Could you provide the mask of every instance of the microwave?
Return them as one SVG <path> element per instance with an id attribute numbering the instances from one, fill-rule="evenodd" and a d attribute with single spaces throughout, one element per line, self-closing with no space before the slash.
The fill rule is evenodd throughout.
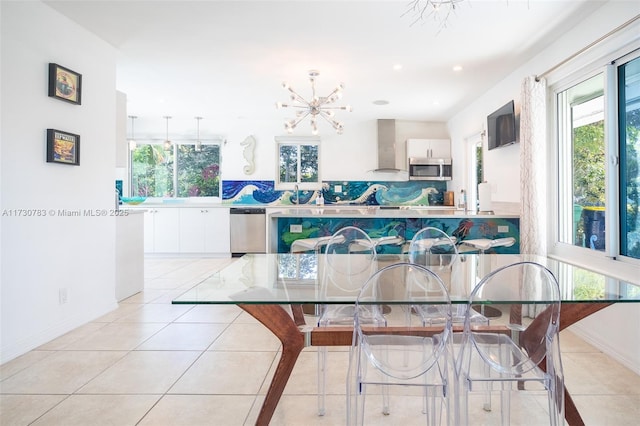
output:
<path id="1" fill-rule="evenodd" d="M 452 160 L 449 158 L 427 158 L 411 157 L 409 160 L 409 180 L 432 180 L 443 181 L 452 179 Z"/>

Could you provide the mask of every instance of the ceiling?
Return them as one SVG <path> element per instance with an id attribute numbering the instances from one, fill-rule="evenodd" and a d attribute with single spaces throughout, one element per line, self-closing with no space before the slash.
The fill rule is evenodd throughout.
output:
<path id="1" fill-rule="evenodd" d="M 338 112 L 336 118 L 344 122 L 346 130 L 358 122 L 383 118 L 431 121 L 445 121 L 551 43 L 559 36 L 602 5 L 602 1 L 568 0 L 537 0 L 465 1 L 459 5 L 442 28 L 433 19 L 414 23 L 415 16 L 406 13 L 409 0 L 385 1 L 146 1 L 44 1 L 49 5 L 117 48 L 117 89 L 127 94 L 127 115 L 137 115 L 136 130 L 142 132 L 165 134 L 164 116 L 172 116 L 171 133 L 194 132 L 196 115 L 204 117 L 200 124 L 202 133 L 225 134 L 233 128 L 275 122 L 280 129 L 285 118 L 292 118 L 291 111 L 275 109 L 275 101 L 288 101 L 288 92 L 280 85 L 285 80 L 306 99 L 310 99 L 309 70 L 318 70 L 317 86 L 319 95 L 325 96 L 341 81 L 345 86 L 342 104 L 352 105 L 353 112 Z M 295 134 L 311 134 L 307 123 L 301 123 Z M 333 131 L 327 124 L 320 124 L 320 133 Z M 374 105 L 375 100 L 387 100 L 388 105 Z M 463 66 L 462 71 L 452 71 L 455 65 Z M 508 100 L 496 100 L 496 108 Z"/>

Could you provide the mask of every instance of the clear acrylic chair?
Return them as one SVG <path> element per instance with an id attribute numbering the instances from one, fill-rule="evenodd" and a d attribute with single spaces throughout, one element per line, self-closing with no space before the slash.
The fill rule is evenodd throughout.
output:
<path id="1" fill-rule="evenodd" d="M 424 266 L 440 275 L 453 273 L 453 265 L 460 260 L 455 238 L 448 235 L 443 231 L 434 227 L 424 227 L 417 232 L 410 242 L 408 249 L 409 262 Z M 440 311 L 442 306 L 436 305 L 419 305 L 413 307 L 413 311 L 418 315 L 423 324 L 427 326 L 444 321 L 444 317 Z M 454 325 L 463 325 L 467 305 L 462 304 L 452 304 L 452 320 Z M 489 319 L 475 310 L 471 314 L 471 322 L 488 325 Z M 455 285 L 456 277 L 451 277 L 451 286 Z"/>
<path id="2" fill-rule="evenodd" d="M 350 357 L 347 391 L 347 406 L 348 425 L 364 425 L 366 416 L 366 394 L 382 393 L 384 402 L 383 413 L 393 415 L 388 404 L 389 387 L 401 384 L 407 392 L 416 396 L 416 401 L 425 400 L 426 404 L 416 403 L 417 414 L 424 410 L 426 424 L 437 424 L 450 421 L 448 397 L 451 393 L 449 375 L 449 358 L 452 330 L 450 310 L 446 313 L 451 306 L 447 290 L 441 279 L 433 272 L 419 265 L 408 263 L 396 263 L 381 269 L 372 276 L 362 288 L 355 305 L 353 342 Z M 429 328 L 412 328 L 405 311 L 413 304 L 443 304 L 446 322 Z M 369 320 L 373 311 L 381 315 L 384 306 L 391 306 L 391 311 L 385 315 L 386 325 L 371 324 Z M 411 387 L 419 391 L 412 394 Z M 402 401 L 407 401 L 407 396 L 403 395 Z M 408 303 L 407 294 L 412 299 Z"/>
<path id="3" fill-rule="evenodd" d="M 318 326 L 323 327 L 335 325 L 353 325 L 354 309 L 353 301 L 366 281 L 377 269 L 377 260 L 375 246 L 363 230 L 353 226 L 348 226 L 340 229 L 334 233 L 326 246 L 323 261 L 319 289 L 321 299 L 334 301 L 336 303 L 317 305 L 318 313 Z M 320 416 L 325 414 L 327 347 L 318 347 L 318 412 Z M 383 323 L 385 318 L 381 315 L 376 317 L 377 311 L 368 320 L 373 323 Z M 347 304 L 339 304 L 343 300 Z"/>
<path id="4" fill-rule="evenodd" d="M 499 385 L 501 397 L 501 425 L 510 425 L 510 399 L 514 383 L 521 390 L 535 382 L 540 383 L 548 396 L 549 423 L 554 426 L 564 424 L 564 385 L 558 333 L 560 306 L 560 293 L 558 283 L 553 273 L 541 264 L 526 261 L 504 266 L 486 275 L 476 286 L 470 295 L 467 312 L 471 311 L 472 305 L 490 303 L 503 311 L 506 329 L 510 334 L 492 333 L 475 328 L 468 315 L 465 319 L 463 337 L 456 367 L 460 389 L 459 407 L 456 411 L 461 415 L 459 424 L 470 424 L 469 411 L 469 394 L 476 390 L 492 391 L 495 384 Z M 473 423 L 484 421 L 474 416 Z"/>

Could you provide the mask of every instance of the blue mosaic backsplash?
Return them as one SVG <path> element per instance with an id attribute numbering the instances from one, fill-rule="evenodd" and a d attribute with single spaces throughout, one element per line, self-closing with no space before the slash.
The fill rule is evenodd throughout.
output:
<path id="1" fill-rule="evenodd" d="M 323 181 L 322 188 L 325 205 L 391 205 L 396 206 L 443 205 L 446 188 L 446 182 L 440 181 L 408 181 L 404 182 L 368 181 Z M 280 191 L 274 189 L 274 181 L 222 181 L 222 202 L 226 204 L 259 205 L 273 205 L 314 204 L 319 192 L 302 190 L 297 194 L 290 190 Z"/>

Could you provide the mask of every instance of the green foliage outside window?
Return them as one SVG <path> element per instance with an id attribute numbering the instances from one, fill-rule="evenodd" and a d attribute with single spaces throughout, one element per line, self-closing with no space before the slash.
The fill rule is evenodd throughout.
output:
<path id="1" fill-rule="evenodd" d="M 203 145 L 201 151 L 196 151 L 194 145 L 178 145 L 178 197 L 192 197 L 219 196 L 220 178 L 219 159 L 219 147 L 216 145 Z"/>
<path id="2" fill-rule="evenodd" d="M 605 156 L 604 133 L 604 120 L 575 128 L 573 138 L 573 173 L 574 181 L 573 185 L 574 203 L 584 207 L 589 206 L 605 206 Z"/>
<path id="3" fill-rule="evenodd" d="M 635 109 L 628 112 L 626 116 L 626 133 L 625 174 L 626 187 L 622 189 L 627 198 L 623 203 L 623 208 L 626 207 L 626 221 L 627 241 L 628 251 L 627 255 L 634 258 L 640 259 L 640 222 L 639 218 L 640 202 L 640 171 L 638 160 L 640 153 L 640 109 Z"/>
<path id="4" fill-rule="evenodd" d="M 132 196 L 156 197 L 203 197 L 220 196 L 220 149 L 218 145 L 202 145 L 201 151 L 196 151 L 194 144 L 179 144 L 172 146 L 170 150 L 164 150 L 162 144 L 144 144 L 139 146 L 131 153 L 131 190 Z M 177 181 L 177 191 L 173 186 Z M 178 155 L 174 159 L 174 152 Z"/>
<path id="5" fill-rule="evenodd" d="M 173 151 L 165 151 L 162 145 L 156 144 L 139 145 L 132 153 L 131 190 L 131 196 L 156 197 L 173 197 Z"/>

